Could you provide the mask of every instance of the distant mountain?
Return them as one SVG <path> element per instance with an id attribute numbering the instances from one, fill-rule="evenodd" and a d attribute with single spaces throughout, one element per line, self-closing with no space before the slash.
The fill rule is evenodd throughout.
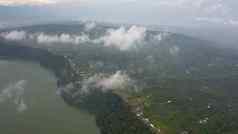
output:
<path id="1" fill-rule="evenodd" d="M 159 28 L 157 29 L 165 30 L 170 32 L 183 34 L 189 36 L 196 37 L 194 38 L 199 38 L 205 40 L 212 41 L 217 43 L 216 45 L 226 48 L 233 48 L 238 49 L 238 45 L 237 44 L 238 40 L 236 36 L 238 33 L 238 27 L 236 26 L 223 26 L 225 25 L 217 26 L 205 26 L 201 25 L 203 26 L 186 27 L 172 26 L 156 26 L 153 28 Z"/>

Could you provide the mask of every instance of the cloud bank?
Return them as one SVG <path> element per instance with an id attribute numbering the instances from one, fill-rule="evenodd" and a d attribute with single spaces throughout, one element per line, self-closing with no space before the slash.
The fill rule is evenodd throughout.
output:
<path id="1" fill-rule="evenodd" d="M 58 35 L 58 34 L 53 35 L 42 33 L 28 33 L 24 31 L 20 31 L 15 30 L 7 32 L 1 33 L 0 32 L 0 37 L 1 37 L 7 40 L 12 41 L 32 40 L 34 40 L 38 42 L 36 43 L 43 44 L 51 44 L 55 43 L 76 44 L 84 43 L 90 41 L 89 36 L 85 34 L 77 35 L 72 35 L 64 33 Z"/>
<path id="2" fill-rule="evenodd" d="M 8 100 L 12 101 L 16 106 L 16 110 L 19 112 L 25 112 L 23 111 L 27 110 L 27 106 L 24 101 L 24 97 L 25 87 L 27 83 L 27 81 L 25 80 L 21 80 L 15 83 L 11 84 L 4 89 L 2 91 L 0 94 L 0 104 Z"/>
<path id="3" fill-rule="evenodd" d="M 133 26 L 126 30 L 125 27 L 123 27 L 120 28 L 115 30 L 113 29 L 108 30 L 106 35 L 100 39 L 104 42 L 104 46 L 109 47 L 113 47 L 118 48 L 123 51 L 125 50 L 129 50 L 130 48 L 134 47 L 139 43 L 144 40 L 144 38 L 146 35 L 146 28 L 142 27 Z"/>
<path id="4" fill-rule="evenodd" d="M 18 31 L 14 30 L 14 31 L 7 32 L 5 33 L 1 33 L 0 36 L 7 40 L 17 41 L 26 39 L 27 35 L 25 31 Z"/>
<path id="5" fill-rule="evenodd" d="M 99 43 L 103 43 L 104 48 L 105 47 L 114 47 L 120 49 L 121 51 L 125 51 L 135 47 L 143 42 L 146 35 L 146 28 L 143 27 L 133 26 L 128 29 L 124 28 L 126 27 L 121 27 L 117 29 L 110 29 L 103 35 L 102 36 L 95 39 L 90 39 L 89 35 L 83 33 L 79 35 L 74 35 L 65 33 L 59 34 L 48 34 L 41 32 L 43 33 L 28 33 L 24 31 L 16 31 L 16 30 L 5 33 L 0 33 L 0 36 L 7 40 L 21 41 L 22 40 L 34 40 L 39 44 L 52 44 L 56 43 L 69 44 L 76 44 L 85 43 L 87 42 L 95 44 Z M 88 31 L 92 30 L 96 27 L 96 23 L 92 22 L 85 24 L 85 30 Z"/>
<path id="6" fill-rule="evenodd" d="M 83 33 L 84 34 L 78 35 L 73 35 L 65 33 L 59 34 L 55 34 L 37 33 L 28 33 L 24 31 L 20 31 L 14 30 L 8 32 L 0 33 L 0 37 L 1 37 L 7 40 L 14 41 L 30 40 L 34 40 L 38 42 L 36 43 L 43 44 L 52 44 L 56 43 L 69 44 L 78 44 L 88 42 L 90 42 L 89 36 Z M 91 27 L 92 29 L 92 26 Z"/>
<path id="7" fill-rule="evenodd" d="M 38 35 L 36 35 L 36 39 L 38 43 L 43 44 L 59 43 L 64 43 L 75 44 L 84 43 L 90 41 L 89 37 L 87 37 L 89 36 L 84 34 L 80 35 L 73 35 L 62 33 L 64 34 L 56 35 L 49 35 L 42 33 Z"/>

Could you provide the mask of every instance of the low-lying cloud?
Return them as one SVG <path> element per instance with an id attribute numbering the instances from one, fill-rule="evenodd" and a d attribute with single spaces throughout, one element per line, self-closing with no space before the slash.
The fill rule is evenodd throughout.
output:
<path id="1" fill-rule="evenodd" d="M 21 80 L 15 83 L 13 83 L 9 85 L 4 89 L 2 91 L 0 94 L 0 104 L 6 101 L 12 101 L 16 106 L 16 110 L 19 112 L 25 112 L 23 111 L 27 110 L 27 106 L 24 101 L 24 97 L 25 87 L 27 83 L 27 81 L 25 80 Z"/>
<path id="2" fill-rule="evenodd" d="M 65 33 L 59 34 L 48 34 L 41 32 L 43 33 L 28 33 L 25 31 L 20 31 L 14 30 L 12 31 L 0 33 L 0 37 L 1 37 L 7 40 L 12 41 L 32 40 L 35 40 L 37 43 L 42 44 L 52 44 L 56 43 L 69 44 L 78 44 L 88 42 L 90 41 L 89 36 L 83 33 L 79 35 L 73 35 Z"/>
<path id="3" fill-rule="evenodd" d="M 86 31 L 90 31 L 96 27 L 96 23 L 92 21 L 93 22 L 86 22 L 85 25 L 85 29 Z"/>
<path id="4" fill-rule="evenodd" d="M 178 46 L 174 46 L 170 48 L 169 49 L 169 53 L 174 56 L 177 56 L 179 53 L 180 52 L 180 48 Z"/>
<path id="5" fill-rule="evenodd" d="M 113 47 L 118 48 L 123 51 L 124 50 L 128 50 L 133 47 L 134 47 L 139 43 L 143 41 L 145 36 L 146 36 L 146 28 L 142 27 L 132 26 L 127 31 L 125 27 L 121 27 L 121 28 L 115 30 L 113 29 L 108 30 L 107 34 L 103 37 L 100 39 L 104 42 L 104 46 L 109 47 Z"/>
<path id="6" fill-rule="evenodd" d="M 17 41 L 26 39 L 27 35 L 28 34 L 24 31 L 19 31 L 15 30 L 13 31 L 8 32 L 4 33 L 1 33 L 0 36 L 7 40 L 10 40 Z"/>
<path id="7" fill-rule="evenodd" d="M 165 32 L 161 32 L 163 33 L 160 33 L 156 35 L 154 35 L 154 39 L 160 42 L 161 41 L 167 38 L 170 34 Z"/>
<path id="8" fill-rule="evenodd" d="M 43 44 L 61 43 L 65 43 L 74 44 L 84 43 L 90 41 L 89 37 L 88 36 L 84 34 L 80 35 L 73 35 L 62 33 L 64 34 L 56 35 L 49 35 L 42 33 L 38 35 L 36 35 L 36 39 L 38 43 Z"/>
<path id="9" fill-rule="evenodd" d="M 127 74 L 120 71 L 115 72 L 117 73 L 107 76 L 104 74 L 97 74 L 91 77 L 90 77 L 82 82 L 82 87 L 81 92 L 84 93 L 88 93 L 92 91 L 90 90 L 100 90 L 104 92 L 114 90 L 123 90 L 128 86 L 130 85 L 131 80 Z"/>
<path id="10" fill-rule="evenodd" d="M 142 27 L 135 26 L 131 26 L 130 28 L 121 27 L 117 29 L 108 29 L 106 33 L 97 38 L 91 39 L 90 36 L 85 33 L 77 34 L 70 34 L 66 33 L 56 34 L 49 34 L 42 32 L 35 33 L 31 33 L 24 31 L 17 31 L 17 30 L 1 33 L 0 32 L 0 36 L 7 40 L 14 41 L 31 40 L 35 41 L 39 44 L 53 44 L 57 43 L 66 44 L 72 44 L 76 45 L 84 43 L 86 43 L 99 44 L 97 43 L 103 44 L 104 47 L 113 47 L 118 49 L 122 51 L 130 50 L 132 48 L 136 48 L 137 46 L 138 45 L 143 43 L 144 39 L 146 36 L 146 28 Z M 96 23 L 94 22 L 88 22 L 86 23 L 85 24 L 85 31 L 90 31 L 96 27 Z M 163 35 L 158 35 L 157 40 L 161 40 L 162 36 Z"/>
<path id="11" fill-rule="evenodd" d="M 128 84 L 130 80 L 130 79 L 127 74 L 120 72 L 122 71 L 117 71 L 116 73 L 108 77 L 103 78 L 99 81 L 97 82 L 97 86 L 102 88 L 106 90 L 120 89 L 124 89 Z"/>

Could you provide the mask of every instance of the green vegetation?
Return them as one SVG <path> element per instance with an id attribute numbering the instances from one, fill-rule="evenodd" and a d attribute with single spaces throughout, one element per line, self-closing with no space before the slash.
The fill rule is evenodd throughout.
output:
<path id="1" fill-rule="evenodd" d="M 229 133 L 233 133 L 237 131 L 238 124 L 237 111 L 237 103 L 232 100 L 231 96 L 226 96 L 224 92 L 227 86 L 222 84 L 218 82 L 215 86 L 220 87 L 217 90 L 216 87 L 202 87 L 202 85 L 211 83 L 207 80 L 205 81 L 199 80 L 201 81 L 196 80 L 195 83 L 190 80 L 179 81 L 173 80 L 166 80 L 165 79 L 166 83 L 160 83 L 160 86 L 147 89 L 143 90 L 143 93 L 139 93 L 143 98 L 144 102 L 144 112 L 145 116 L 149 118 L 156 126 L 167 133 L 175 134 L 178 133 L 186 132 L 194 134 L 204 133 L 211 134 L 209 133 L 224 134 Z M 231 82 L 232 80 L 227 79 L 222 81 L 227 81 Z M 236 84 L 235 80 L 233 84 Z"/>
<path id="2" fill-rule="evenodd" d="M 160 42 L 153 39 L 154 35 L 161 33 L 157 31 L 148 31 L 145 43 L 136 49 L 125 51 L 121 51 L 115 48 L 105 47 L 101 44 L 81 44 L 77 46 L 72 46 L 72 44 L 60 44 L 57 46 L 39 46 L 36 48 L 14 45 L 10 42 L 2 41 L 0 49 L 0 56 L 19 58 L 40 62 L 42 66 L 47 67 L 55 73 L 58 79 L 58 87 L 64 87 L 72 84 L 72 88 L 61 94 L 65 102 L 74 107 L 79 108 L 96 115 L 97 123 L 101 130 L 102 134 L 147 134 L 154 132 L 148 124 L 144 123 L 141 118 L 137 116 L 137 107 L 142 108 L 143 116 L 148 119 L 159 129 L 162 134 L 235 134 L 238 130 L 238 96 L 237 92 L 238 82 L 238 55 L 234 50 L 217 48 L 210 45 L 213 43 L 175 34 L 171 34 Z M 100 92 L 96 92 L 86 97 L 79 96 L 73 97 L 71 96 L 83 87 L 79 82 L 99 73 L 112 74 L 119 70 L 124 71 L 132 78 L 135 87 L 125 92 L 110 92 L 104 93 Z M 74 28 L 81 27 L 76 25 L 60 27 L 58 24 L 54 26 L 47 26 L 42 29 L 43 26 L 29 27 L 24 29 L 33 32 L 42 31 L 60 33 L 67 31 L 76 32 Z M 90 32 L 90 37 L 97 37 L 105 33 L 105 26 L 99 26 L 94 32 Z"/>

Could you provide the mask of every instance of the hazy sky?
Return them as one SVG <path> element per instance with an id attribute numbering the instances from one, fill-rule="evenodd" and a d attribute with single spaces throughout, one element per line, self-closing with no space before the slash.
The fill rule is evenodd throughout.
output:
<path id="1" fill-rule="evenodd" d="M 42 20 L 40 21 L 49 20 L 85 20 L 85 19 L 102 21 L 132 23 L 146 24 L 169 25 L 179 25 L 186 26 L 204 24 L 235 26 L 238 26 L 238 0 L 0 0 L 0 25 L 14 20 L 14 22 L 35 21 Z"/>

